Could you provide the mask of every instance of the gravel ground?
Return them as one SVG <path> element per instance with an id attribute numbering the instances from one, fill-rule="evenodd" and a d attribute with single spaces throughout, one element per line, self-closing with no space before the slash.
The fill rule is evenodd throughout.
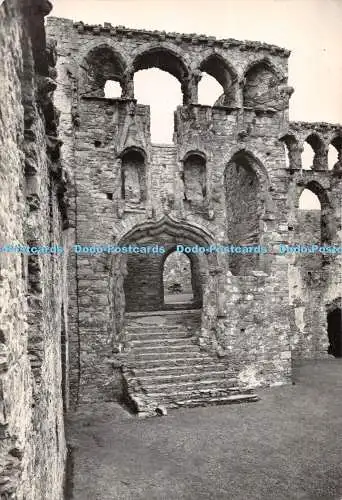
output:
<path id="1" fill-rule="evenodd" d="M 262 399 L 257 403 L 175 410 L 164 417 L 141 419 L 131 415 L 118 405 L 111 403 L 82 408 L 69 419 L 69 442 L 72 447 L 73 477 L 73 500 L 207 500 L 211 499 L 238 500 L 342 500 L 342 359 L 297 363 L 294 368 L 295 384 L 259 391 Z"/>

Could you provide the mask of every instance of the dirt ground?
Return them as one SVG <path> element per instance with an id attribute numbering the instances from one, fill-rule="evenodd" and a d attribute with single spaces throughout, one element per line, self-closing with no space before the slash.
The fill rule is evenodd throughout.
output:
<path id="1" fill-rule="evenodd" d="M 140 419 L 128 413 L 117 404 L 111 403 L 82 408 L 69 420 L 69 441 L 73 450 L 72 457 L 73 473 L 72 477 L 73 499 L 78 500 L 286 500 L 342 500 L 342 358 L 322 361 L 301 362 L 294 367 L 294 384 L 260 391 L 261 400 L 257 403 L 175 410 L 164 417 Z"/>

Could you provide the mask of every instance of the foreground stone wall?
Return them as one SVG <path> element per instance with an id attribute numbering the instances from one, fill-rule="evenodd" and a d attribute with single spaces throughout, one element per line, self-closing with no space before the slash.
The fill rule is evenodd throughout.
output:
<path id="1" fill-rule="evenodd" d="M 62 369 L 62 352 L 66 352 L 67 320 L 61 310 L 67 311 L 67 303 L 65 255 L 32 255 L 0 252 L 0 350 L 1 354 L 0 393 L 0 497 L 6 499 L 30 500 L 61 499 L 63 495 L 64 470 L 66 454 L 62 392 L 66 397 L 66 369 Z M 59 142 L 57 136 L 58 115 L 51 101 L 52 93 L 56 85 L 54 79 L 55 54 L 52 46 L 48 46 L 45 39 L 44 18 L 52 8 L 49 2 L 38 1 L 5 1 L 0 8 L 0 80 L 0 245 L 63 246 L 66 241 L 66 215 L 63 197 L 66 180 L 59 162 Z M 61 336 L 62 329 L 64 333 L 63 342 Z"/>

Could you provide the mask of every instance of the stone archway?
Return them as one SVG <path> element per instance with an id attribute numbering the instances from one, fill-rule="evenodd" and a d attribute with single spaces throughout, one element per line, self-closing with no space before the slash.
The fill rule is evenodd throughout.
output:
<path id="1" fill-rule="evenodd" d="M 126 268 L 127 273 L 123 285 L 125 297 L 126 312 L 143 311 L 153 311 L 165 309 L 163 276 L 164 266 L 167 257 L 176 250 L 178 244 L 191 247 L 200 246 L 208 246 L 213 243 L 212 237 L 205 230 L 189 224 L 175 221 L 167 216 L 157 222 L 149 222 L 135 227 L 121 240 L 120 245 L 136 245 L 140 247 L 148 247 L 156 249 L 148 253 L 129 253 L 127 257 Z M 191 279 L 194 298 L 192 308 L 198 308 L 202 306 L 203 289 L 205 285 L 210 268 L 217 267 L 217 258 L 216 254 L 202 255 L 190 254 Z"/>

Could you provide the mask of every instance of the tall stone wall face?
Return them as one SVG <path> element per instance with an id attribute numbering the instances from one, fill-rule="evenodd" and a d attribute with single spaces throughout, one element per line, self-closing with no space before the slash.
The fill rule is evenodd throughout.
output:
<path id="1" fill-rule="evenodd" d="M 342 258 L 341 253 L 296 254 L 288 257 L 289 267 L 290 304 L 293 309 L 293 333 L 291 342 L 294 358 L 327 357 L 329 343 L 327 332 L 327 316 L 334 305 L 341 308 L 342 272 Z M 293 172 L 289 187 L 289 196 L 291 236 L 290 241 L 292 245 L 300 244 L 309 246 L 313 245 L 342 248 L 341 216 L 341 172 L 338 168 L 331 171 L 327 169 L 327 162 L 321 162 L 320 168 L 304 172 L 298 170 Z M 299 210 L 298 205 L 300 195 L 304 188 L 311 189 L 319 199 L 321 204 L 321 210 Z M 331 127 L 330 134 L 330 139 L 336 131 L 336 127 Z"/>
<path id="2" fill-rule="evenodd" d="M 55 93 L 55 104 L 61 112 L 60 123 L 64 164 L 74 172 L 75 191 L 69 202 L 74 218 L 74 242 L 80 245 L 90 245 L 162 243 L 166 245 L 257 244 L 271 246 L 292 241 L 291 225 L 296 215 L 290 201 L 299 180 L 293 172 L 298 166 L 301 146 L 299 138 L 293 139 L 288 117 L 288 102 L 293 90 L 287 84 L 287 62 L 289 51 L 261 43 L 214 39 L 210 37 L 129 29 L 109 26 L 87 26 L 64 19 L 49 18 L 48 35 L 57 41 L 59 58 L 57 64 L 58 80 L 61 84 Z M 289 282 L 292 278 L 288 256 L 272 254 L 252 256 L 204 255 L 206 271 L 203 275 L 202 320 L 199 342 L 237 366 L 242 380 L 253 385 L 283 383 L 290 376 L 291 352 L 296 324 Z M 147 257 L 144 265 L 132 257 L 127 257 L 125 270 L 116 288 L 113 277 L 120 274 L 121 261 L 113 265 L 116 256 L 77 254 L 74 258 L 75 270 L 70 269 L 69 327 L 72 363 L 70 375 L 73 399 L 80 402 L 111 398 L 112 355 L 123 340 L 120 333 L 128 297 L 136 294 L 136 304 L 152 296 L 148 309 L 160 308 L 163 299 L 158 291 L 162 259 Z M 170 72 L 181 82 L 184 103 L 175 110 L 174 144 L 166 146 L 151 144 L 149 107 L 137 103 L 134 97 L 134 72 L 154 66 Z M 197 104 L 197 90 L 202 70 L 208 72 L 221 83 L 224 93 L 213 108 Z M 122 89 L 121 99 L 105 99 L 103 90 L 106 80 L 119 81 Z M 322 353 L 309 338 L 305 352 L 309 356 Z M 287 169 L 284 143 L 288 147 L 291 166 Z M 317 166 L 325 158 L 321 147 L 317 154 Z M 325 341 L 327 332 L 320 332 L 321 346 Z M 156 289 L 151 288 L 151 278 L 155 276 Z M 339 133 L 337 126 L 328 133 Z"/>
<path id="3" fill-rule="evenodd" d="M 61 310 L 67 308 L 66 271 L 66 255 L 32 255 L 0 252 L 0 265 L 0 347 L 1 355 L 0 392 L 1 411 L 0 424 L 1 443 L 0 448 L 0 497 L 8 499 L 60 499 L 63 495 L 64 470 L 66 454 L 63 411 L 62 386 L 61 333 L 63 320 Z M 59 143 L 56 134 L 56 115 L 52 105 L 51 94 L 55 86 L 51 52 L 45 50 L 44 18 L 51 6 L 43 2 L 5 2 L 0 8 L 0 60 L 0 121 L 0 221 L 1 245 L 63 246 L 66 238 L 63 228 L 65 224 L 63 201 L 64 182 L 58 158 Z"/>

